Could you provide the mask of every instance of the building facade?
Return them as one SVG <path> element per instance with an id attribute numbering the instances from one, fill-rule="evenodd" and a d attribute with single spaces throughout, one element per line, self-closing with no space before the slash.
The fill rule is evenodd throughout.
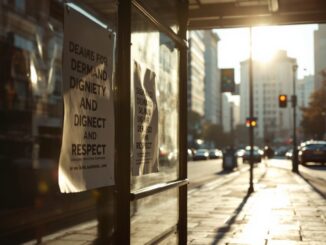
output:
<path id="1" fill-rule="evenodd" d="M 307 107 L 309 104 L 311 94 L 314 92 L 315 88 L 315 76 L 311 75 L 307 75 L 309 76 L 305 76 L 297 81 L 297 92 L 298 98 L 301 98 L 298 101 L 298 107 Z"/>
<path id="2" fill-rule="evenodd" d="M 189 43 L 188 64 L 188 89 L 187 93 L 188 97 L 188 111 L 192 111 L 199 114 L 202 118 L 205 114 L 205 54 L 204 35 L 204 31 L 192 31 L 188 32 L 188 38 Z"/>
<path id="3" fill-rule="evenodd" d="M 297 83 L 297 95 L 299 99 L 297 105 L 299 109 L 298 110 L 298 121 L 301 122 L 303 118 L 302 112 L 300 108 L 304 108 L 309 106 L 310 98 L 311 94 L 314 92 L 315 88 L 315 80 L 313 75 L 308 75 L 310 76 L 306 76 L 303 78 L 298 80 Z"/>
<path id="4" fill-rule="evenodd" d="M 204 31 L 205 56 L 205 121 L 215 124 L 219 124 L 220 114 L 219 116 L 220 110 L 219 112 L 220 106 L 220 78 L 218 75 L 219 73 L 217 68 L 218 66 L 218 61 L 217 50 L 219 38 L 218 38 L 217 34 L 210 30 Z"/>
<path id="5" fill-rule="evenodd" d="M 278 52 L 272 60 L 266 63 L 261 63 L 253 60 L 253 93 L 254 115 L 258 120 L 258 124 L 255 130 L 255 136 L 261 141 L 267 143 L 274 141 L 285 141 L 291 138 L 291 132 L 293 121 L 290 99 L 293 92 L 293 80 L 295 75 L 293 71 L 293 67 L 296 63 L 296 59 L 288 57 L 286 51 L 283 50 Z M 240 104 L 240 121 L 244 123 L 249 114 L 249 63 L 247 59 L 246 61 L 241 62 Z M 288 103 L 287 108 L 279 108 L 278 101 L 278 96 L 285 93 L 288 97 Z"/>
<path id="6" fill-rule="evenodd" d="M 319 90 L 322 86 L 322 83 L 326 73 L 326 25 L 324 24 L 320 24 L 319 26 L 318 24 L 318 28 L 319 29 L 314 32 L 314 43 L 315 73 L 315 89 Z"/>

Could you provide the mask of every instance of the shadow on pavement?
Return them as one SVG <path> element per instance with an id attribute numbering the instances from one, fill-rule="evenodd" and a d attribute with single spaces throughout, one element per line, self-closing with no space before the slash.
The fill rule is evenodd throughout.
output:
<path id="1" fill-rule="evenodd" d="M 250 196 L 250 194 L 247 194 L 237 208 L 235 209 L 234 213 L 226 223 L 226 224 L 218 229 L 217 230 L 217 234 L 212 244 L 216 245 L 217 244 L 218 244 L 220 240 L 224 237 L 225 233 L 229 232 L 231 230 L 231 226 L 235 223 L 237 217 L 243 208 L 247 201 Z"/>
<path id="2" fill-rule="evenodd" d="M 313 170 L 323 171 L 326 171 L 326 165 L 322 164 L 323 163 L 318 164 L 314 164 L 316 163 L 312 164 L 307 163 L 303 166 L 305 167 Z"/>
<path id="3" fill-rule="evenodd" d="M 217 230 L 217 234 L 212 244 L 216 245 L 220 243 L 218 242 L 226 235 L 224 234 L 230 231 L 233 224 L 235 223 L 236 219 L 240 213 L 247 202 L 249 198 L 252 193 L 248 192 L 244 197 L 242 201 L 239 205 L 234 211 L 233 215 L 230 218 L 226 223 L 226 224 L 218 229 Z M 262 174 L 258 179 L 258 183 L 262 181 L 266 175 L 267 173 L 268 167 L 265 163 L 265 170 Z M 220 174 L 225 174 L 230 173 L 230 171 L 221 171 Z"/>
<path id="4" fill-rule="evenodd" d="M 220 176 L 229 174 L 233 172 L 237 172 L 233 170 L 222 170 L 220 171 L 215 173 L 215 174 Z"/>

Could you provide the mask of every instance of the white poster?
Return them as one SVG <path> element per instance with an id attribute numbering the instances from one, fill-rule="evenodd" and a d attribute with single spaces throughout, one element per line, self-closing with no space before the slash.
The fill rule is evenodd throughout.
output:
<path id="1" fill-rule="evenodd" d="M 114 118 L 112 88 L 112 63 L 114 38 L 109 31 L 105 29 L 72 8 L 65 8 L 64 19 L 63 75 L 64 120 L 62 144 L 59 165 L 59 184 L 61 192 L 78 192 L 94 188 L 112 185 L 114 184 Z"/>
<path id="2" fill-rule="evenodd" d="M 134 139 L 132 172 L 134 176 L 157 172 L 158 172 L 158 155 L 159 151 L 158 146 L 158 112 L 156 94 L 156 74 L 152 71 L 136 62 L 134 62 L 133 67 L 134 95 L 134 114 L 133 118 L 134 122 Z"/>

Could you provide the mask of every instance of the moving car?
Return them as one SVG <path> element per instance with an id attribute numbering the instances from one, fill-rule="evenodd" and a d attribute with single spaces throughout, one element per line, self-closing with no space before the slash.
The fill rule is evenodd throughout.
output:
<path id="1" fill-rule="evenodd" d="M 200 149 L 196 150 L 196 151 L 193 157 L 193 160 L 207 160 L 209 157 L 209 151 L 206 149 Z"/>
<path id="2" fill-rule="evenodd" d="M 223 154 L 221 153 L 223 152 L 217 149 L 210 149 L 209 152 L 209 159 L 218 159 L 222 158 Z"/>
<path id="3" fill-rule="evenodd" d="M 324 164 L 326 163 L 326 141 L 309 141 L 301 147 L 298 153 L 299 160 L 301 164 L 305 164 L 308 162 L 316 162 Z"/>
<path id="4" fill-rule="evenodd" d="M 259 148 L 256 146 L 254 146 L 253 149 L 253 162 L 256 163 L 261 162 L 264 152 Z M 245 149 L 245 151 L 242 157 L 243 158 L 243 162 L 248 162 L 249 164 L 250 160 L 250 153 L 251 147 L 249 146 L 248 145 Z"/>

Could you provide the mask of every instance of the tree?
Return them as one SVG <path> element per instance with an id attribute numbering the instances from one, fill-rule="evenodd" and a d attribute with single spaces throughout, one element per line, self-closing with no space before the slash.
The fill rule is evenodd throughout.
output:
<path id="1" fill-rule="evenodd" d="M 309 106 L 305 108 L 301 108 L 303 115 L 303 119 L 301 123 L 304 133 L 305 137 L 308 138 L 319 139 L 323 139 L 325 133 L 326 127 L 326 79 L 323 84 L 321 89 L 313 92 L 310 98 Z"/>
<path id="2" fill-rule="evenodd" d="M 218 145 L 219 140 L 220 141 L 222 134 L 221 128 L 218 125 L 207 122 L 205 122 L 203 126 L 202 137 L 205 141 L 206 142 L 211 142 L 215 144 L 216 145 Z"/>
<path id="3" fill-rule="evenodd" d="M 236 143 L 239 145 L 248 145 L 249 143 L 249 128 L 242 124 L 236 126 L 234 134 L 236 139 Z"/>
<path id="4" fill-rule="evenodd" d="M 201 133 L 201 124 L 202 118 L 199 113 L 198 113 L 194 111 L 188 111 L 188 118 L 187 122 L 188 130 L 188 134 L 190 134 L 193 138 L 194 139 L 199 138 Z"/>

